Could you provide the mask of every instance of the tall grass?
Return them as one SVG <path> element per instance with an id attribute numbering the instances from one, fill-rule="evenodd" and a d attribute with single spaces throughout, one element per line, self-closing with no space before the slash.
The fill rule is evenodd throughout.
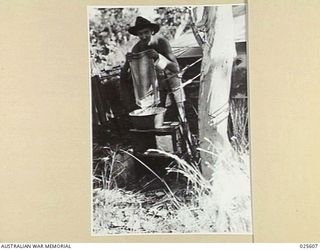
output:
<path id="1" fill-rule="evenodd" d="M 108 189 L 108 190 L 113 189 L 120 187 L 125 188 L 129 182 L 133 180 L 135 176 L 134 169 L 130 168 L 130 162 L 133 159 L 126 157 L 121 153 L 123 149 L 119 148 L 113 148 L 109 146 L 100 146 L 96 144 L 93 147 L 93 159 L 92 180 L 93 188 L 97 188 Z M 128 152 L 130 150 L 126 149 Z"/>
<path id="2" fill-rule="evenodd" d="M 246 233 L 251 232 L 251 209 L 250 186 L 249 155 L 249 147 L 247 133 L 247 115 L 246 102 L 235 102 L 231 109 L 231 116 L 234 123 L 232 144 L 235 150 L 223 151 L 216 149 L 209 151 L 199 148 L 203 153 L 212 154 L 215 158 L 215 166 L 208 166 L 213 169 L 213 176 L 208 180 L 202 176 L 199 164 L 187 162 L 176 155 L 153 149 L 152 151 L 172 158 L 175 163 L 167 167 L 167 172 L 177 174 L 187 180 L 184 190 L 175 190 L 161 177 L 153 173 L 163 184 L 163 189 L 147 193 L 126 191 L 105 185 L 103 189 L 95 189 L 93 197 L 94 210 L 93 231 L 96 235 L 127 233 L 202 233 L 215 232 Z M 110 154 L 108 159 L 110 171 L 107 179 L 112 180 L 114 155 Z M 151 172 L 149 166 L 142 164 Z"/>
<path id="3" fill-rule="evenodd" d="M 168 153 L 157 150 L 151 150 L 166 155 L 174 159 L 178 163 L 173 167 L 169 168 L 167 172 L 173 172 L 181 174 L 191 183 L 191 190 L 193 197 L 191 203 L 183 205 L 177 213 L 187 213 L 188 215 L 183 222 L 197 232 L 231 232 L 242 233 L 251 231 L 250 178 L 248 160 L 245 156 L 241 156 L 234 152 L 220 152 L 215 164 L 213 174 L 211 179 L 207 180 L 203 178 L 198 166 L 190 164 L 176 156 Z"/>
<path id="4" fill-rule="evenodd" d="M 236 151 L 240 154 L 248 153 L 249 149 L 249 145 L 248 124 L 248 113 L 247 98 L 232 98 L 230 102 L 230 115 L 232 122 L 232 133 L 231 142 Z"/>

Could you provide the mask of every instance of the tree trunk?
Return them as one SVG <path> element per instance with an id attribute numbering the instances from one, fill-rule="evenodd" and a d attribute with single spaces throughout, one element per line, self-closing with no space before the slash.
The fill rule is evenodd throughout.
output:
<path id="1" fill-rule="evenodd" d="M 200 152 L 202 160 L 201 166 L 204 177 L 210 179 L 212 176 L 214 164 L 217 158 L 214 154 L 219 154 L 224 151 L 230 150 L 231 146 L 229 142 L 227 132 L 229 109 L 229 98 L 231 83 L 231 76 L 233 61 L 236 55 L 234 39 L 232 7 L 230 4 L 225 6 L 205 7 L 202 20 L 197 24 L 198 28 L 206 29 L 206 36 L 205 43 L 202 45 L 203 49 L 203 59 L 201 69 L 202 76 L 200 81 L 199 102 L 199 136 L 201 148 L 213 153 L 211 154 L 202 151 Z"/>

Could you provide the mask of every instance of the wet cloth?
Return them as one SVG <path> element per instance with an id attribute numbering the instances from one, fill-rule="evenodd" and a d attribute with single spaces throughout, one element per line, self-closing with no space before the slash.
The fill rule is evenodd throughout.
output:
<path id="1" fill-rule="evenodd" d="M 158 81 L 154 63 L 153 59 L 150 56 L 150 50 L 148 50 L 138 53 L 133 53 L 130 61 L 129 62 L 133 83 L 136 102 L 137 105 L 142 108 L 146 108 L 151 106 L 155 106 L 159 104 L 160 100 L 158 86 Z"/>

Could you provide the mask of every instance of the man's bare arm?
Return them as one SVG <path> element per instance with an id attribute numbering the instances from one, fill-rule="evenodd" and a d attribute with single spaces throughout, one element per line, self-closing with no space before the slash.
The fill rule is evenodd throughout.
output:
<path id="1" fill-rule="evenodd" d="M 158 45 L 161 52 L 160 53 L 168 59 L 171 63 L 168 63 L 166 69 L 170 70 L 172 73 L 176 73 L 179 72 L 179 66 L 176 58 L 172 51 L 172 49 L 168 41 L 164 38 L 159 38 Z"/>

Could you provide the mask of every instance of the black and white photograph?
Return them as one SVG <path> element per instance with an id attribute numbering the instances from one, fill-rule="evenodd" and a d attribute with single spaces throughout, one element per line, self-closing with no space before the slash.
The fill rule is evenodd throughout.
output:
<path id="1" fill-rule="evenodd" d="M 91 193 L 91 232 L 93 236 L 140 234 L 252 234 L 250 157 L 249 92 L 247 53 L 247 13 L 245 4 L 206 6 L 88 6 L 89 82 L 91 103 Z"/>

